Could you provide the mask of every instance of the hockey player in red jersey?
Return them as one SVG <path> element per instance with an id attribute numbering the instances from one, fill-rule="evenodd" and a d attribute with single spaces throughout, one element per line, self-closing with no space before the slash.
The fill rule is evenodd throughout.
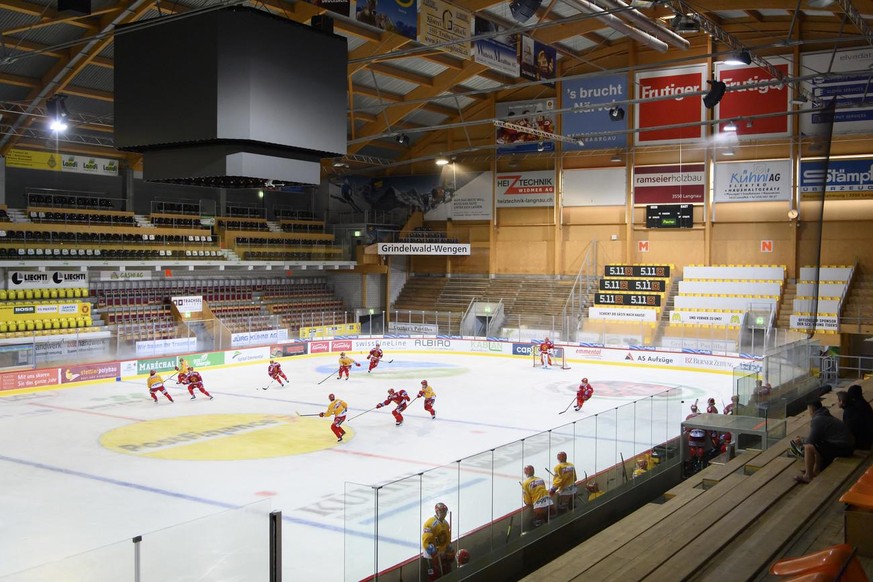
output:
<path id="1" fill-rule="evenodd" d="M 421 389 L 416 397 L 424 397 L 424 409 L 431 414 L 432 419 L 435 419 L 436 412 L 433 406 L 435 402 L 436 394 L 432 387 L 428 384 L 427 380 L 421 380 Z"/>
<path id="2" fill-rule="evenodd" d="M 709 398 L 707 407 L 706 412 L 708 414 L 718 414 L 719 412 L 714 398 Z"/>
<path id="3" fill-rule="evenodd" d="M 589 383 L 587 378 L 582 378 L 581 382 L 577 390 L 575 411 L 580 411 L 586 401 L 590 399 L 593 395 L 594 391 L 593 387 Z"/>
<path id="4" fill-rule="evenodd" d="M 703 462 L 706 443 L 706 431 L 699 428 L 691 428 L 687 433 L 690 463 L 692 472 L 696 472 L 703 468 Z M 700 413 L 696 403 L 691 405 L 691 413 L 686 417 L 686 421 L 700 415 Z"/>
<path id="5" fill-rule="evenodd" d="M 278 382 L 280 386 L 284 386 L 282 379 L 284 379 L 287 383 L 288 379 L 284 373 L 281 368 L 281 364 L 271 359 L 268 366 L 268 374 L 273 380 Z"/>
<path id="6" fill-rule="evenodd" d="M 326 411 L 319 413 L 319 417 L 334 416 L 333 422 L 331 426 L 331 430 L 338 438 L 337 442 L 342 442 L 345 430 L 341 428 L 341 424 L 345 421 L 348 407 L 346 403 L 340 399 L 336 399 L 334 394 L 329 394 L 328 398 L 330 402 Z"/>
<path id="7" fill-rule="evenodd" d="M 392 389 L 388 389 L 388 398 L 384 401 L 376 405 L 376 408 L 381 408 L 392 403 L 396 404 L 396 408 L 392 412 L 392 414 L 395 418 L 396 422 L 396 426 L 400 426 L 403 422 L 403 417 L 401 413 L 405 410 L 410 400 L 410 398 L 406 391 L 402 389 L 398 391 Z"/>
<path id="8" fill-rule="evenodd" d="M 214 398 L 211 395 L 204 387 L 201 375 L 192 366 L 188 368 L 188 373 L 186 376 L 186 383 L 188 387 L 189 394 L 191 395 L 191 400 L 196 399 L 194 393 L 194 389 L 197 389 L 211 400 Z"/>
<path id="9" fill-rule="evenodd" d="M 380 347 L 380 343 L 376 343 L 374 348 L 370 350 L 369 354 L 366 358 L 370 361 L 369 365 L 368 372 L 369 373 L 377 367 L 380 361 L 383 357 L 383 353 Z"/>
<path id="10" fill-rule="evenodd" d="M 551 358 L 554 348 L 554 344 L 547 336 L 539 346 L 540 357 L 542 368 L 549 368 L 552 364 L 552 358 Z"/>
<path id="11" fill-rule="evenodd" d="M 720 450 L 719 435 L 718 431 L 709 431 L 709 438 L 712 445 L 714 452 Z M 707 414 L 719 414 L 715 399 L 712 397 L 708 399 L 706 411 Z"/>

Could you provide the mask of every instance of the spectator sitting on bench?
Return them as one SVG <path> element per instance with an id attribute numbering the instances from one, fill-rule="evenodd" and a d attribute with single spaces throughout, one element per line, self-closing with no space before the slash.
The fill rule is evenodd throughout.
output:
<path id="1" fill-rule="evenodd" d="M 857 398 L 852 398 L 849 392 L 844 391 L 840 391 L 836 393 L 838 400 L 838 405 L 843 411 L 843 423 L 848 427 L 855 439 L 855 448 L 859 449 L 870 450 L 873 443 L 873 411 L 870 407 L 864 408 Z M 857 387 L 859 391 L 861 387 Z"/>
<path id="2" fill-rule="evenodd" d="M 854 438 L 851 432 L 843 422 L 831 415 L 828 409 L 824 408 L 820 399 L 815 399 L 808 404 L 807 409 L 810 414 L 810 432 L 806 439 L 795 439 L 791 441 L 791 448 L 794 453 L 803 456 L 805 467 L 804 473 L 795 477 L 795 481 L 805 484 L 809 483 L 837 457 L 852 457 L 854 450 Z"/>

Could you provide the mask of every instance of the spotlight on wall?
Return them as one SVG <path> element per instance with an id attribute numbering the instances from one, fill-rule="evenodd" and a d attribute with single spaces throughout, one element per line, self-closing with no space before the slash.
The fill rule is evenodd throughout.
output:
<path id="1" fill-rule="evenodd" d="M 619 163 L 623 161 L 620 153 L 616 152 L 611 158 L 610 161 L 613 163 Z"/>
<path id="2" fill-rule="evenodd" d="M 409 144 L 409 137 L 405 134 L 398 134 L 398 135 L 394 137 L 396 142 L 401 145 L 405 145 Z"/>
<path id="3" fill-rule="evenodd" d="M 695 18 L 679 14 L 674 17 L 671 22 L 671 27 L 674 32 L 679 33 L 695 33 L 700 32 L 700 23 Z"/>
<path id="4" fill-rule="evenodd" d="M 723 131 L 726 132 L 737 132 L 737 126 L 733 121 L 729 121 L 728 123 L 723 126 Z"/>
<path id="5" fill-rule="evenodd" d="M 706 82 L 711 85 L 711 89 L 703 98 L 704 106 L 709 109 L 713 109 L 722 99 L 726 91 L 726 83 L 713 79 Z"/>
<path id="6" fill-rule="evenodd" d="M 625 116 L 625 110 L 621 107 L 614 107 L 609 110 L 609 117 L 611 121 L 619 121 L 623 120 Z"/>
<path id="7" fill-rule="evenodd" d="M 803 105 L 807 103 L 808 103 L 808 99 L 804 94 L 800 93 L 798 93 L 792 100 L 792 104 L 799 105 Z"/>
<path id="8" fill-rule="evenodd" d="M 435 159 L 435 164 L 438 166 L 444 166 L 449 164 L 451 162 L 446 158 L 441 158 L 443 157 Z"/>
<path id="9" fill-rule="evenodd" d="M 736 52 L 729 56 L 724 62 L 729 65 L 750 65 L 752 60 L 749 51 L 745 49 Z"/>
<path id="10" fill-rule="evenodd" d="M 543 152 L 545 149 L 545 144 L 543 141 L 539 141 L 537 145 L 537 151 L 539 152 Z"/>
<path id="11" fill-rule="evenodd" d="M 65 104 L 66 95 L 59 94 L 49 98 L 46 102 L 46 106 L 47 116 L 49 120 L 49 128 L 55 132 L 62 132 L 68 129 L 67 118 L 70 116 Z"/>
<path id="12" fill-rule="evenodd" d="M 541 6 L 542 0 L 512 0 L 509 6 L 512 17 L 518 22 L 523 24 L 532 18 L 538 8 Z"/>
<path id="13" fill-rule="evenodd" d="M 734 156 L 735 152 L 733 148 L 726 148 L 722 153 L 723 156 Z"/>

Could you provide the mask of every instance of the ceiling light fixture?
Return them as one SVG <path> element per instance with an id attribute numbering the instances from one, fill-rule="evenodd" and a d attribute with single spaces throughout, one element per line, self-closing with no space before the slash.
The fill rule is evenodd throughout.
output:
<path id="1" fill-rule="evenodd" d="M 449 164 L 451 162 L 446 158 L 441 158 L 443 157 L 435 159 L 435 164 L 438 166 L 444 166 Z"/>
<path id="2" fill-rule="evenodd" d="M 625 116 L 625 110 L 621 107 L 614 107 L 609 110 L 609 117 L 611 121 L 619 121 L 623 120 Z"/>
<path id="3" fill-rule="evenodd" d="M 46 102 L 46 106 L 47 116 L 49 120 L 49 128 L 55 132 L 62 132 L 68 129 L 67 118 L 70 116 L 65 104 L 66 95 L 59 94 L 49 98 Z"/>
<path id="4" fill-rule="evenodd" d="M 737 126 L 733 121 L 729 121 L 728 123 L 723 126 L 723 131 L 726 132 L 737 132 Z"/>
<path id="5" fill-rule="evenodd" d="M 713 109 L 722 99 L 726 91 L 726 83 L 713 79 L 706 82 L 711 85 L 711 89 L 703 98 L 704 106 L 709 109 Z"/>
<path id="6" fill-rule="evenodd" d="M 408 135 L 404 134 L 399 134 L 395 136 L 395 140 L 398 144 L 403 145 L 409 144 L 409 139 Z"/>
<path id="7" fill-rule="evenodd" d="M 542 4 L 542 0 L 512 0 L 509 5 L 510 12 L 513 18 L 518 22 L 523 24 L 531 19 Z"/>
<path id="8" fill-rule="evenodd" d="M 620 153 L 616 152 L 611 158 L 610 161 L 614 163 L 618 163 L 622 162 L 622 158 Z"/>
<path id="9" fill-rule="evenodd" d="M 807 103 L 808 103 L 808 98 L 802 93 L 798 93 L 792 100 L 792 104 L 799 105 L 803 105 Z"/>
<path id="10" fill-rule="evenodd" d="M 751 56 L 748 50 L 743 49 L 734 53 L 723 62 L 729 65 L 750 65 L 752 61 Z"/>
<path id="11" fill-rule="evenodd" d="M 723 151 L 723 156 L 734 156 L 735 154 L 734 150 L 732 148 L 728 148 Z"/>

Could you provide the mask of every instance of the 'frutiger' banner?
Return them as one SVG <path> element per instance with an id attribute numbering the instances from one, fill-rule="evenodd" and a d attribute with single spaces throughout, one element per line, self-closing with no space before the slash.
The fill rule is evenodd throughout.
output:
<path id="1" fill-rule="evenodd" d="M 715 117 L 719 119 L 733 119 L 741 117 L 758 117 L 753 120 L 735 122 L 737 136 L 770 137 L 783 137 L 790 134 L 789 116 L 783 114 L 790 109 L 789 100 L 791 92 L 788 85 L 769 85 L 731 90 L 738 85 L 745 85 L 770 80 L 770 76 L 757 65 L 745 66 L 733 66 L 717 62 L 715 66 L 717 78 L 726 84 L 729 94 L 717 105 Z M 772 65 L 786 76 L 790 76 L 789 64 L 783 63 Z M 718 132 L 724 132 L 724 124 L 718 124 Z M 782 114 L 766 117 L 770 114 Z"/>
<path id="2" fill-rule="evenodd" d="M 636 143 L 640 145 L 675 143 L 683 140 L 703 138 L 705 113 L 701 96 L 697 94 L 685 98 L 684 93 L 698 93 L 706 88 L 706 65 L 695 65 L 688 67 L 641 72 L 636 75 L 637 98 L 643 101 L 636 105 L 635 125 L 640 130 L 635 137 Z M 662 127 L 689 124 L 682 127 Z"/>

